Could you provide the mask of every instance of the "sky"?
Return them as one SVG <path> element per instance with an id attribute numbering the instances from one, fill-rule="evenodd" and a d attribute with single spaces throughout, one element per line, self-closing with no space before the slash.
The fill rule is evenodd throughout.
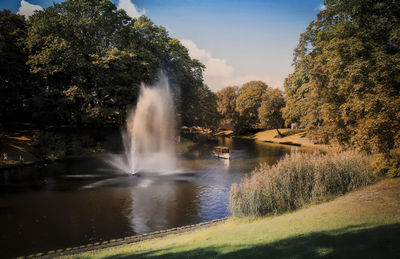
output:
<path id="1" fill-rule="evenodd" d="M 215 92 L 227 86 L 239 86 L 251 80 L 261 80 L 271 87 L 283 89 L 284 79 L 293 71 L 292 62 L 294 49 L 297 45 L 300 34 L 324 7 L 323 0 L 168 0 L 112 0 L 118 7 L 127 11 L 128 15 L 136 18 L 142 15 L 149 17 L 153 22 L 166 28 L 171 37 L 179 39 L 184 46 L 188 48 L 190 56 L 199 60 L 206 66 L 204 73 L 204 82 Z M 40 10 L 63 0 L 16 0 L 12 1 L 0 0 L 0 9 L 8 9 L 15 13 L 19 13 L 29 17 L 35 10 Z"/>

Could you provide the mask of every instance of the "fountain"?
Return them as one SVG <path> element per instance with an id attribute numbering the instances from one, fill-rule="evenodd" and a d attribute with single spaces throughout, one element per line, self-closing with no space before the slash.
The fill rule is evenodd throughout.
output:
<path id="1" fill-rule="evenodd" d="M 164 73 L 160 73 L 158 81 L 152 86 L 141 85 L 140 93 L 136 107 L 127 114 L 126 127 L 122 133 L 124 148 L 125 153 L 121 156 L 114 156 L 108 162 L 119 170 L 129 174 L 134 174 L 140 171 L 145 172 L 172 172 L 175 168 L 175 127 L 173 99 L 169 87 L 168 79 Z"/>

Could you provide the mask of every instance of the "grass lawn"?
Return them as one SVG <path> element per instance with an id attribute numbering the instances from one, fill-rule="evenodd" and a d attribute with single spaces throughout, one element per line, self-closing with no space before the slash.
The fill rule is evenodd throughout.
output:
<path id="1" fill-rule="evenodd" d="M 349 258 L 400 258 L 400 178 L 395 179 L 386 179 L 376 184 L 348 194 L 326 203 L 310 206 L 297 211 L 281 215 L 257 219 L 233 219 L 219 225 L 182 234 L 170 235 L 163 238 L 149 240 L 137 243 L 83 253 L 72 257 L 88 258 L 194 258 L 307 258 L 318 257 Z"/>

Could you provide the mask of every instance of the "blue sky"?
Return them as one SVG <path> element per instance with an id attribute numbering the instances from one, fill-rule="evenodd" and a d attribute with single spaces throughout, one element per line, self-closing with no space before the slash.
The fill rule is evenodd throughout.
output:
<path id="1" fill-rule="evenodd" d="M 298 42 L 300 33 L 304 32 L 309 22 L 315 19 L 323 4 L 323 0 L 213 0 L 113 0 L 115 4 L 126 10 L 132 16 L 146 15 L 158 25 L 166 27 L 172 37 L 179 39 L 189 50 L 191 56 L 203 62 L 207 67 L 204 73 L 205 83 L 209 85 L 212 90 L 217 91 L 228 85 L 240 85 L 251 80 L 259 80 L 263 81 L 273 88 L 283 88 L 284 78 L 294 70 L 291 66 L 293 51 Z M 24 0 L 23 9 L 38 8 L 29 5 L 38 5 L 45 8 L 55 2 L 61 2 L 61 0 Z M 22 0 L 8 1 L 0 0 L 0 9 L 6 8 L 14 12 L 25 12 L 20 9 Z"/>

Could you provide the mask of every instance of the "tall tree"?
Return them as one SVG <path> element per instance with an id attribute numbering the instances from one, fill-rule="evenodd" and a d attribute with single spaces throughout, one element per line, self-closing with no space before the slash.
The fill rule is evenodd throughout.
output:
<path id="1" fill-rule="evenodd" d="M 13 14 L 8 10 L 0 11 L 0 122 L 22 119 L 24 110 L 24 106 L 26 106 L 25 100 L 30 93 L 30 89 L 26 87 L 26 82 L 28 81 L 29 71 L 26 65 L 27 56 L 25 52 L 23 43 L 26 36 L 27 27 L 24 17 L 20 15 Z"/>
<path id="2" fill-rule="evenodd" d="M 400 3 L 393 1 L 371 0 L 366 1 L 352 0 L 328 0 L 324 2 L 327 8 L 319 13 L 316 20 L 311 22 L 306 31 L 301 35 L 299 44 L 296 49 L 294 58 L 295 70 L 286 81 L 285 89 L 288 100 L 288 107 L 284 111 L 285 117 L 293 119 L 297 117 L 303 126 L 307 128 L 313 138 L 320 142 L 336 143 L 342 146 L 355 146 L 371 152 L 387 151 L 392 148 L 400 145 L 400 133 L 398 129 L 400 125 L 400 32 Z M 303 111 L 298 111 L 301 106 Z"/>
<path id="3" fill-rule="evenodd" d="M 269 90 L 265 92 L 262 96 L 262 100 L 260 108 L 258 110 L 258 114 L 260 122 L 262 127 L 269 129 L 276 129 L 277 133 L 281 135 L 279 128 L 283 126 L 284 122 L 281 110 L 285 105 L 285 101 L 282 92 L 278 89 L 272 89 L 274 90 Z"/>
<path id="4" fill-rule="evenodd" d="M 258 110 L 261 104 L 262 99 L 262 95 L 268 90 L 268 86 L 264 83 L 260 81 L 251 81 L 244 84 L 239 90 L 238 96 L 236 102 L 236 110 L 239 114 L 239 117 L 236 131 L 240 134 L 258 127 L 259 123 Z"/>
<path id="5" fill-rule="evenodd" d="M 217 98 L 216 94 L 209 89 L 207 85 L 202 85 L 204 87 L 198 88 L 197 97 L 197 112 L 194 117 L 196 125 L 215 130 L 217 129 L 219 120 L 219 114 L 217 110 Z"/>
<path id="6" fill-rule="evenodd" d="M 238 116 L 238 112 L 236 110 L 236 102 L 238 95 L 238 87 L 234 86 L 230 86 L 224 88 L 218 92 L 216 93 L 217 99 L 217 110 L 223 123 L 230 123 L 234 128 L 237 123 Z"/>
<path id="7" fill-rule="evenodd" d="M 170 85 L 174 92 L 175 100 L 178 105 L 178 114 L 183 122 L 189 121 L 193 116 L 192 104 L 198 89 L 202 87 L 202 73 L 205 66 L 198 61 L 191 59 L 186 48 L 178 40 L 171 38 L 165 28 L 156 25 L 146 17 L 132 19 L 122 10 L 118 10 L 110 0 L 67 0 L 34 14 L 29 21 L 28 37 L 26 43 L 29 54 L 28 63 L 32 73 L 42 79 L 33 98 L 36 107 L 34 115 L 44 123 L 54 123 L 72 125 L 83 125 L 107 122 L 121 124 L 127 108 L 135 104 L 141 82 L 150 84 L 155 80 L 160 69 L 164 69 L 170 79 Z"/>
<path id="8" fill-rule="evenodd" d="M 104 69 L 110 68 L 111 58 L 114 62 L 118 59 L 129 59 L 131 63 L 135 61 L 133 57 L 117 51 L 121 45 L 122 34 L 132 21 L 125 12 L 117 9 L 114 4 L 106 0 L 68 0 L 50 7 L 33 15 L 29 22 L 28 36 L 26 44 L 30 52 L 28 63 L 31 68 L 32 73 L 39 75 L 42 80 L 42 89 L 37 92 L 42 102 L 52 105 L 53 100 L 57 100 L 58 106 L 64 112 L 65 116 L 56 115 L 58 123 L 75 124 L 80 125 L 94 121 L 99 118 L 104 99 L 112 87 L 109 80 L 104 80 L 104 75 L 109 75 L 113 72 L 120 73 L 113 67 L 105 74 Z M 44 111 L 38 109 L 38 118 L 42 118 L 40 111 L 47 112 L 55 112 L 59 114 L 60 110 L 43 107 Z M 133 88 L 131 92 L 133 97 L 138 90 Z M 105 63 L 102 70 L 99 66 L 101 62 Z M 133 63 L 129 67 L 136 67 Z M 127 84 L 126 88 L 133 87 Z"/>

